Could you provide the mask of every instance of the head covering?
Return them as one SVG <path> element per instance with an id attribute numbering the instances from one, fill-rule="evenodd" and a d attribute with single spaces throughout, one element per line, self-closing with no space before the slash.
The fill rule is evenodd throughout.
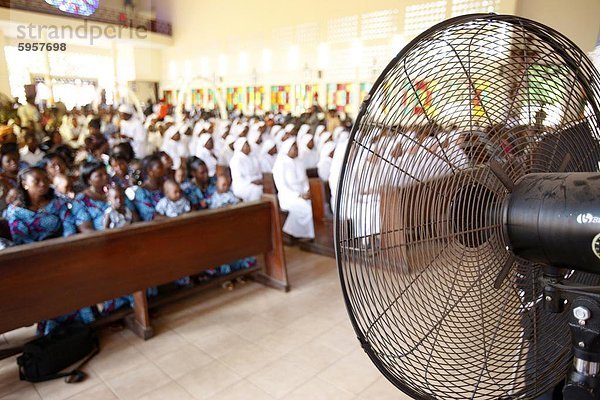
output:
<path id="1" fill-rule="evenodd" d="M 279 154 L 286 156 L 288 156 L 288 154 L 293 145 L 296 143 L 296 139 L 294 138 L 290 138 L 286 140 L 283 143 L 279 152 Z"/>
<path id="2" fill-rule="evenodd" d="M 309 142 L 313 139 L 312 135 L 308 134 L 304 134 L 304 135 L 298 138 L 299 146 L 299 148 L 303 150 L 304 151 L 309 151 L 308 147 L 307 146 Z"/>
<path id="3" fill-rule="evenodd" d="M 231 145 L 231 144 L 236 142 L 236 137 L 232 135 L 228 135 L 225 139 L 225 143 L 227 146 L 227 147 Z"/>
<path id="4" fill-rule="evenodd" d="M 326 127 L 323 125 L 318 125 L 315 130 L 315 136 L 317 136 L 324 131 L 325 131 Z"/>
<path id="5" fill-rule="evenodd" d="M 129 105 L 127 104 L 123 104 L 119 106 L 118 111 L 118 112 L 133 115 L 134 113 L 133 108 Z"/>
<path id="6" fill-rule="evenodd" d="M 250 131 L 248 135 L 248 139 L 251 146 L 256 146 L 258 145 L 257 142 L 261 135 L 260 131 L 258 129 L 254 129 Z"/>
<path id="7" fill-rule="evenodd" d="M 287 124 L 284 129 L 286 133 L 287 133 L 291 132 L 294 128 L 295 127 L 294 124 Z"/>
<path id="8" fill-rule="evenodd" d="M 198 141 L 198 146 L 200 146 L 205 147 L 206 143 L 211 139 L 212 139 L 212 135 L 208 133 L 203 133 L 199 136 Z"/>
<path id="9" fill-rule="evenodd" d="M 310 125 L 306 124 L 302 124 L 298 131 L 298 135 L 297 135 L 299 140 L 310 131 Z"/>
<path id="10" fill-rule="evenodd" d="M 164 123 L 174 123 L 175 121 L 175 119 L 171 116 L 165 116 L 163 120 Z"/>
<path id="11" fill-rule="evenodd" d="M 176 126 L 172 125 L 165 131 L 164 135 L 166 140 L 171 140 L 178 132 L 179 134 L 179 130 Z"/>
<path id="12" fill-rule="evenodd" d="M 234 151 L 237 152 L 241 152 L 243 147 L 247 143 L 247 139 L 245 137 L 241 137 L 241 138 L 236 139 L 234 145 Z"/>
<path id="13" fill-rule="evenodd" d="M 263 154 L 267 154 L 272 148 L 276 147 L 276 146 L 275 142 L 271 139 L 267 139 L 263 142 L 262 147 L 261 151 L 262 153 Z"/>
<path id="14" fill-rule="evenodd" d="M 275 135 L 283 128 L 279 125 L 273 125 L 271 128 L 270 133 L 271 137 L 275 137 Z"/>

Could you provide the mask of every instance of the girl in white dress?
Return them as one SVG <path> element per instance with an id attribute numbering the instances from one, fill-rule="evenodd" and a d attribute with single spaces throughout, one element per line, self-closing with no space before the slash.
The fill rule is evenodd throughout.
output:
<path id="1" fill-rule="evenodd" d="M 298 148 L 294 139 L 288 139 L 282 145 L 277 159 L 273 168 L 273 178 L 278 191 L 278 199 L 282 209 L 289 212 L 289 214 L 283 226 L 283 232 L 296 238 L 310 239 L 314 239 L 314 230 L 312 210 L 311 206 L 308 179 L 304 165 L 298 158 Z"/>
<path id="2" fill-rule="evenodd" d="M 263 181 L 261 169 L 257 159 L 251 156 L 251 149 L 246 137 L 239 137 L 234 144 L 234 154 L 230 161 L 230 165 L 232 180 L 232 190 L 235 195 L 245 201 L 252 201 L 259 200 L 263 192 Z"/>

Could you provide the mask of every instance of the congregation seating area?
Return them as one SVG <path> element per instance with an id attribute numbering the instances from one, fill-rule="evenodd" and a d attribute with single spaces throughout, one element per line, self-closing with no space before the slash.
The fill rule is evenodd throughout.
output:
<path id="1" fill-rule="evenodd" d="M 168 283 L 182 276 L 200 273 L 205 269 L 233 261 L 244 256 L 261 255 L 264 260 L 260 266 L 240 271 L 226 279 L 232 279 L 239 275 L 251 275 L 254 280 L 279 290 L 288 291 L 289 286 L 282 244 L 278 208 L 275 199 L 267 195 L 263 201 L 238 205 L 231 208 L 192 214 L 177 220 L 148 223 L 113 232 L 100 232 L 59 239 L 2 252 L 0 256 L 0 313 L 4 316 L 0 322 L 0 332 L 5 332 L 108 299 L 133 293 L 135 301 L 133 308 L 110 316 L 109 321 L 124 317 L 131 330 L 143 339 L 148 339 L 154 335 L 149 311 L 152 307 L 163 306 L 203 289 L 207 284 L 195 288 L 179 289 L 173 293 L 146 300 L 146 288 Z M 4 349 L 6 356 L 15 353 L 14 349 Z"/>

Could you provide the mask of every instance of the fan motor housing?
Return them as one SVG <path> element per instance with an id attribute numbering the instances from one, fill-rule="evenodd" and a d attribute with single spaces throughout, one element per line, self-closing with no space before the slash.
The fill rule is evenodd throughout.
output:
<path id="1" fill-rule="evenodd" d="M 595 253 L 593 243 L 600 231 L 600 173 L 535 173 L 524 176 L 515 186 L 513 191 L 505 201 L 503 209 L 505 228 L 505 239 L 515 254 L 530 261 L 556 267 L 580 270 L 600 274 L 600 259 Z"/>

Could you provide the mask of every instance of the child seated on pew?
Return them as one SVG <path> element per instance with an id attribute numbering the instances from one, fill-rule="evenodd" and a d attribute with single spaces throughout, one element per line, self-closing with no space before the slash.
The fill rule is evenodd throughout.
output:
<path id="1" fill-rule="evenodd" d="M 72 184 L 68 176 L 64 174 L 59 173 L 54 177 L 52 181 L 52 185 L 55 191 L 55 194 L 59 197 L 70 202 L 74 199 L 75 195 L 73 189 Z"/>
<path id="2" fill-rule="evenodd" d="M 158 213 L 167 217 L 176 217 L 191 211 L 191 205 L 189 200 L 185 197 L 181 188 L 177 182 L 174 179 L 170 178 L 165 180 L 163 185 L 163 189 L 165 196 L 161 199 L 160 199 L 155 208 Z"/>
<path id="3" fill-rule="evenodd" d="M 216 191 L 209 200 L 209 208 L 213 209 L 222 207 L 239 203 L 240 201 L 233 193 L 230 189 L 230 181 L 228 177 L 220 174 L 217 178 L 216 187 Z"/>
<path id="4" fill-rule="evenodd" d="M 108 188 L 107 197 L 108 206 L 104 212 L 103 229 L 114 229 L 123 227 L 131 224 L 139 220 L 138 216 L 131 211 L 126 205 L 126 197 L 124 188 L 118 185 L 115 185 Z M 133 307 L 134 301 L 132 294 L 104 301 L 102 307 L 102 314 L 107 315 L 120 309 L 125 307 L 129 308 Z M 157 295 L 157 289 L 155 287 L 146 289 L 149 297 Z M 113 324 L 110 328 L 114 330 L 122 328 L 120 324 Z"/>
<path id="5" fill-rule="evenodd" d="M 135 220 L 132 212 L 126 205 L 126 198 L 124 188 L 118 185 L 110 187 L 107 194 L 107 199 L 109 206 L 104 212 L 104 221 L 103 223 L 104 229 L 114 229 L 123 227 L 129 225 Z"/>
<path id="6" fill-rule="evenodd" d="M 159 200 L 155 208 L 156 212 L 167 217 L 176 217 L 183 214 L 191 212 L 191 205 L 189 200 L 184 196 L 183 191 L 177 182 L 172 178 L 167 178 L 163 184 L 163 191 L 165 195 L 162 199 Z M 190 286 L 191 284 L 191 280 L 189 276 L 186 276 L 176 280 L 176 285 L 181 287 Z"/>
<path id="7" fill-rule="evenodd" d="M 228 176 L 219 175 L 217 178 L 216 191 L 209 200 L 209 208 L 212 209 L 219 208 L 239 203 L 240 201 L 233 193 L 230 189 L 230 180 Z M 236 271 L 249 268 L 256 265 L 256 257 L 247 257 L 228 264 L 223 264 L 216 268 L 205 271 L 204 275 L 206 278 L 210 278 L 227 275 Z M 235 284 L 229 280 L 222 285 L 226 290 L 233 290 Z M 236 280 L 237 283 L 245 283 L 245 279 L 239 276 Z"/>

